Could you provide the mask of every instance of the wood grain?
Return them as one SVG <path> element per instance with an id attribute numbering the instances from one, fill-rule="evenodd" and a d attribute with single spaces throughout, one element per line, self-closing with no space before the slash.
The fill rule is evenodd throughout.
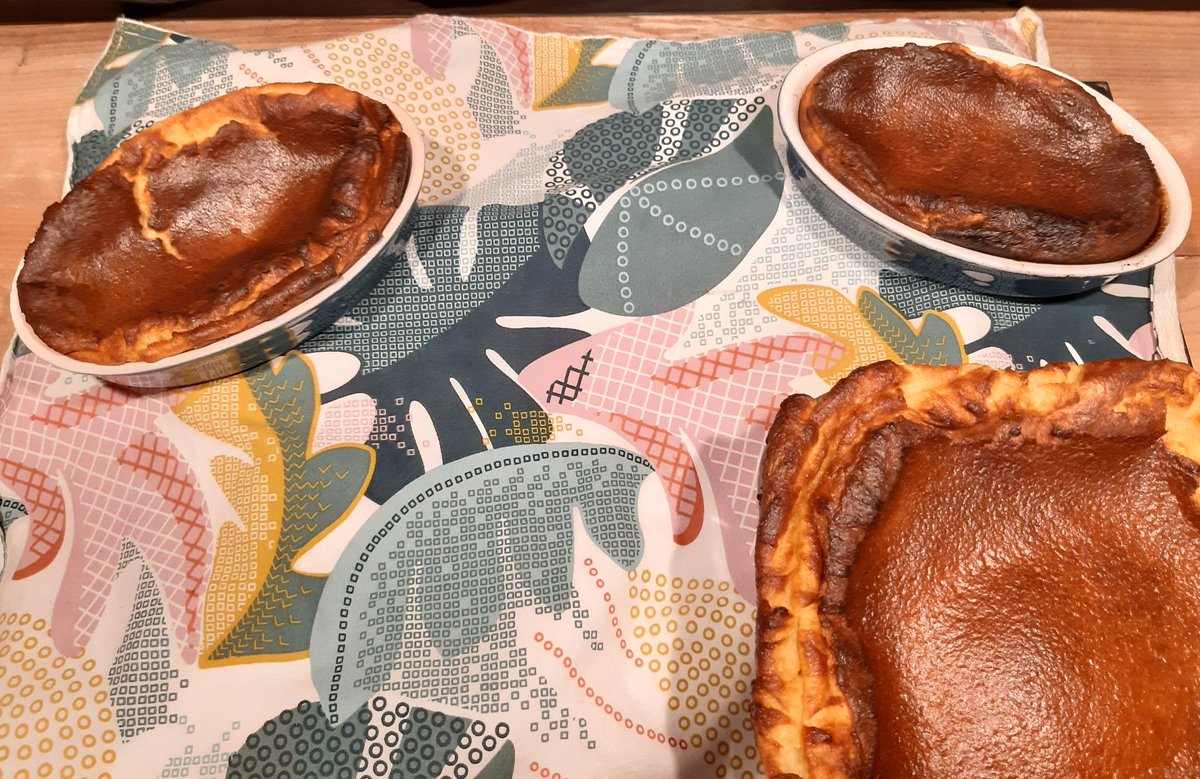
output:
<path id="1" fill-rule="evenodd" d="M 1108 81 L 1117 101 L 1158 136 L 1180 163 L 1194 195 L 1192 229 L 1179 253 L 1178 294 L 1185 338 L 1193 352 L 1200 347 L 1200 189 L 1200 68 L 1196 41 L 1200 39 L 1200 11 L 1051 10 L 1042 12 L 1053 65 L 1080 78 Z M 5 217 L 0 223 L 0 278 L 8 290 L 19 258 L 39 224 L 44 208 L 60 197 L 67 161 L 65 122 L 71 105 L 107 42 L 113 25 L 106 23 L 0 25 L 0 99 L 5 119 L 0 128 L 0 195 Z M 641 14 L 538 15 L 498 15 L 491 17 L 535 31 L 653 37 L 687 40 L 740 33 L 791 30 L 811 23 L 848 18 L 846 11 L 817 13 Z M 402 17 L 400 18 L 173 19 L 159 23 L 189 35 L 221 40 L 246 48 L 286 46 L 396 24 Z M 876 17 L 953 15 L 960 18 L 1002 18 L 1009 11 L 942 11 L 933 12 L 856 14 Z M 0 300 L 0 339 L 5 343 L 12 335 L 7 293 Z"/>
<path id="2" fill-rule="evenodd" d="M 335 7 L 329 0 L 4 0 L 0 5 L 0 23 L 107 21 L 121 15 L 139 19 L 168 23 L 175 19 L 210 19 L 290 17 L 392 17 L 431 12 L 494 17 L 519 14 L 538 15 L 561 13 L 562 6 L 553 0 L 338 0 Z M 759 13 L 836 11 L 843 19 L 876 13 L 888 4 L 875 0 L 649 0 L 587 0 L 587 15 L 609 14 L 680 13 L 703 15 L 718 13 Z M 908 12 L 926 11 L 945 17 L 959 14 L 961 8 L 1015 10 L 1026 3 L 1018 0 L 904 0 L 893 5 Z M 1129 7 L 1129 0 L 1038 0 L 1037 9 L 1105 10 Z M 1137 7 L 1142 10 L 1195 10 L 1197 0 L 1138 0 Z"/>

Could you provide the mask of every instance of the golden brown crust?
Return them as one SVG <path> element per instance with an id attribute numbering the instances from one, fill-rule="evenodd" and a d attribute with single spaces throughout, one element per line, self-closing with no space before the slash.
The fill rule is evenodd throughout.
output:
<path id="1" fill-rule="evenodd" d="M 861 470 L 871 444 L 887 439 L 880 431 L 909 428 L 940 436 L 1009 436 L 1019 424 L 1021 436 L 1033 442 L 1054 442 L 1069 436 L 1124 439 L 1133 433 L 1157 435 L 1170 452 L 1195 463 L 1200 452 L 1200 377 L 1187 366 L 1174 363 L 1124 360 L 1082 365 L 1052 365 L 1026 373 L 1002 372 L 976 365 L 938 368 L 880 363 L 858 370 L 818 400 L 795 396 L 785 401 L 769 434 L 762 472 L 761 515 L 755 562 L 759 594 L 758 675 L 754 685 L 754 720 L 761 756 L 769 777 L 868 777 L 874 725 L 861 691 L 847 688 L 859 685 L 838 620 L 831 617 L 840 562 L 829 560 L 847 540 L 831 537 L 831 524 L 862 485 Z M 838 527 L 832 533 L 853 533 L 853 528 Z"/>
<path id="2" fill-rule="evenodd" d="M 330 84 L 273 84 L 239 90 L 156 123 L 124 143 L 48 212 L 28 250 L 17 283 L 20 306 L 32 330 L 52 349 L 77 359 L 100 364 L 152 361 L 204 345 L 274 317 L 334 282 L 376 241 L 402 199 L 411 164 L 411 147 L 397 119 L 383 103 Z"/>
<path id="3" fill-rule="evenodd" d="M 1141 250 L 1160 230 L 1164 210 L 1162 188 L 1148 153 L 1135 139 L 1119 131 L 1095 98 L 1074 82 L 1030 65 L 1008 66 L 977 57 L 960 44 L 910 45 L 852 52 L 825 67 L 800 99 L 799 120 L 802 137 L 819 161 L 835 177 L 872 206 L 911 227 L 948 242 L 1003 257 L 1038 262 L 1078 264 L 1120 260 Z"/>

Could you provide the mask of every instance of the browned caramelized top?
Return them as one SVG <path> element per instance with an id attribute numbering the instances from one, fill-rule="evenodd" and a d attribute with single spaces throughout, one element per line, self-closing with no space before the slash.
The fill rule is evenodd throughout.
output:
<path id="1" fill-rule="evenodd" d="M 857 371 L 819 398 L 789 397 L 770 430 L 762 477 L 762 513 L 757 544 L 758 634 L 754 713 L 757 742 L 768 776 L 831 779 L 960 779 L 1200 776 L 1200 375 L 1181 364 L 1122 360 L 1084 365 L 1053 365 L 1025 373 L 970 366 L 936 368 L 879 363 Z"/>
<path id="2" fill-rule="evenodd" d="M 904 451 L 895 484 L 857 547 L 845 597 L 846 621 L 862 648 L 849 652 L 866 662 L 844 666 L 840 674 L 865 673 L 868 692 L 855 716 L 874 719 L 875 745 L 868 777 L 922 779 L 1096 776 L 1200 776 L 1200 521 L 1190 499 L 1197 486 L 1194 465 L 1169 452 L 1152 436 L 1121 440 L 1071 438 L 1038 444 L 1019 435 L 999 442 L 956 443 L 939 437 L 913 444 Z"/>
<path id="3" fill-rule="evenodd" d="M 1162 188 L 1144 147 L 1120 131 L 1095 99 L 1075 83 L 1033 66 L 1010 67 L 979 58 L 961 45 L 909 46 L 858 51 L 837 59 L 819 74 L 802 97 L 799 120 L 803 139 L 830 173 L 870 204 L 902 222 L 942 240 L 1008 258 L 1051 263 L 1091 263 L 1124 259 L 1144 247 L 1158 232 L 1164 211 Z"/>
<path id="4" fill-rule="evenodd" d="M 373 244 L 401 201 L 410 166 L 410 147 L 398 122 L 385 105 L 335 85 L 281 84 L 241 90 L 159 122 L 121 145 L 105 163 L 48 210 L 29 250 L 17 283 L 21 308 L 34 332 L 53 349 L 78 359 L 105 364 L 157 359 L 203 345 L 273 317 L 331 283 Z"/>

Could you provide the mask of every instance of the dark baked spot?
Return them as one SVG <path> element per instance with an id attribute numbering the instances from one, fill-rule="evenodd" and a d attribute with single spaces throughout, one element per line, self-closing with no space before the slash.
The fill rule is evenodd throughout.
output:
<path id="1" fill-rule="evenodd" d="M 814 727 L 805 727 L 805 733 L 806 739 L 810 745 L 816 745 L 828 743 L 833 739 L 827 731 Z"/>

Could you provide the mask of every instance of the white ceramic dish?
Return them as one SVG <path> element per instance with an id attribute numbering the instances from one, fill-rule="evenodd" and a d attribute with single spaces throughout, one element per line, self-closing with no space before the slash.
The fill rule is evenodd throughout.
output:
<path id="1" fill-rule="evenodd" d="M 158 388 L 190 385 L 223 377 L 249 369 L 285 353 L 306 339 L 327 327 L 365 295 L 383 275 L 395 254 L 382 252 L 390 242 L 410 226 L 424 172 L 425 152 L 420 130 L 410 116 L 398 106 L 387 104 L 401 125 L 410 143 L 411 168 L 400 205 L 381 232 L 381 238 L 332 284 L 274 318 L 207 345 L 152 362 L 132 362 L 119 365 L 100 365 L 70 358 L 50 348 L 33 332 L 20 308 L 15 278 L 10 294 L 10 308 L 17 336 L 37 356 L 66 371 L 95 376 L 114 383 L 137 388 Z M 16 271 L 19 276 L 23 259 Z"/>
<path id="2" fill-rule="evenodd" d="M 818 50 L 797 64 L 782 83 L 778 111 L 782 129 L 790 147 L 789 165 L 804 195 L 829 222 L 874 256 L 906 265 L 914 272 L 942 282 L 990 294 L 1024 297 L 1055 297 L 1078 293 L 1101 285 L 1119 275 L 1146 269 L 1170 257 L 1183 241 L 1190 224 L 1191 204 L 1187 183 L 1177 162 L 1152 134 L 1112 101 L 1071 76 L 1033 61 L 1002 52 L 968 46 L 975 55 L 1007 65 L 1023 64 L 1037 67 L 1074 81 L 1095 97 L 1121 131 L 1130 135 L 1145 147 L 1163 184 L 1167 205 L 1167 218 L 1156 238 L 1139 252 L 1120 261 L 1081 265 L 1036 263 L 999 257 L 934 238 L 879 211 L 842 184 L 819 163 L 800 135 L 798 108 L 805 89 L 824 67 L 850 52 L 908 44 L 935 45 L 946 41 L 900 37 L 888 37 L 844 42 Z"/>

